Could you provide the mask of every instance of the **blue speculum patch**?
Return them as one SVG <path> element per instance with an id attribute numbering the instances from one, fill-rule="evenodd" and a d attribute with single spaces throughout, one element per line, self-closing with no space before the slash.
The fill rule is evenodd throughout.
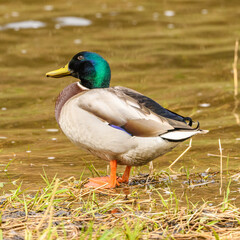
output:
<path id="1" fill-rule="evenodd" d="M 115 125 L 111 124 L 108 125 L 114 128 L 125 132 L 131 136 L 132 136 L 132 134 L 128 133 L 125 129 Z"/>

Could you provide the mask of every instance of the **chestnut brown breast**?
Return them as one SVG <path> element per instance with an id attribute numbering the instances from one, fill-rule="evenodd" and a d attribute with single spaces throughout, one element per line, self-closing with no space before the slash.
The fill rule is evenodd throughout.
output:
<path id="1" fill-rule="evenodd" d="M 76 82 L 69 85 L 65 88 L 63 90 L 59 95 L 57 98 L 55 106 L 55 117 L 57 122 L 59 123 L 59 119 L 61 111 L 61 110 L 63 106 L 69 99 L 75 95 L 80 93 L 84 91 L 78 84 L 78 82 Z"/>

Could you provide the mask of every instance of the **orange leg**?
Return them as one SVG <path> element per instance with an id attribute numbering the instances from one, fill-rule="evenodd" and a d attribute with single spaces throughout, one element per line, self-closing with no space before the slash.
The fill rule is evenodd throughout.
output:
<path id="1" fill-rule="evenodd" d="M 117 166 L 117 162 L 116 160 L 112 160 L 111 162 L 110 160 L 110 178 L 109 185 L 110 183 L 110 188 L 115 188 L 117 184 L 118 186 L 119 184 L 117 180 L 116 174 Z"/>
<path id="2" fill-rule="evenodd" d="M 117 163 L 117 161 L 115 160 L 111 160 L 110 163 L 110 177 L 104 177 L 90 178 L 88 183 L 83 186 L 88 187 L 93 187 L 95 188 L 103 186 L 103 188 L 115 188 L 117 184 L 118 187 L 119 185 L 119 184 L 116 177 Z"/>
<path id="3" fill-rule="evenodd" d="M 118 178 L 118 182 L 123 183 L 128 183 L 130 174 L 131 166 L 126 166 L 126 168 L 122 177 L 120 178 Z"/>

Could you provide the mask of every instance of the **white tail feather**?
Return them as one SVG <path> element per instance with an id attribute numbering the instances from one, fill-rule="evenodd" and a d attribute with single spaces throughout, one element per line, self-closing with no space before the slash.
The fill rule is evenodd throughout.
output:
<path id="1" fill-rule="evenodd" d="M 197 134 L 205 134 L 209 131 L 208 130 L 204 130 L 196 129 L 198 130 L 189 131 L 183 130 L 173 131 L 166 133 L 160 136 L 163 138 L 163 139 L 175 141 L 179 141 L 187 139 Z"/>

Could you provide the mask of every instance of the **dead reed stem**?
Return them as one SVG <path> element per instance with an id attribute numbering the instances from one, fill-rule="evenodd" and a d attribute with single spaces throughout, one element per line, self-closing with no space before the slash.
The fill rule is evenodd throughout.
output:
<path id="1" fill-rule="evenodd" d="M 240 125 L 240 119 L 238 114 L 237 111 L 239 105 L 239 101 L 237 97 L 238 95 L 238 74 L 237 67 L 238 55 L 238 51 L 239 43 L 237 39 L 235 44 L 234 59 L 233 66 L 234 82 L 234 107 L 233 111 L 232 111 L 238 125 Z"/>
<path id="2" fill-rule="evenodd" d="M 236 97 L 238 94 L 238 74 L 237 69 L 238 53 L 238 49 L 239 43 L 237 39 L 235 43 L 234 59 L 233 66 L 234 82 L 234 96 Z"/>
<path id="3" fill-rule="evenodd" d="M 236 120 L 236 122 L 239 126 L 240 124 L 240 119 L 238 113 L 237 115 L 237 110 L 239 105 L 239 101 L 235 95 L 234 100 L 235 100 L 234 105 L 233 114 Z"/>
<path id="4" fill-rule="evenodd" d="M 222 158 L 237 159 L 240 159 L 240 157 L 233 157 L 223 155 L 222 154 Z M 221 155 L 208 153 L 207 156 L 218 157 L 220 157 Z"/>
<path id="5" fill-rule="evenodd" d="M 172 171 L 174 171 L 170 168 L 186 153 L 191 147 L 192 145 L 192 139 L 190 139 L 189 145 L 185 151 L 181 154 L 179 156 L 168 168 Z"/>
<path id="6" fill-rule="evenodd" d="M 154 170 L 153 163 L 153 161 L 150 161 L 149 166 L 149 175 L 152 175 Z"/>
<path id="7" fill-rule="evenodd" d="M 223 168 L 222 159 L 223 159 L 222 155 L 222 151 L 221 142 L 219 138 L 219 144 L 220 158 L 220 188 L 219 189 L 220 195 L 222 195 L 222 191 L 223 179 L 223 174 L 222 176 Z"/>

